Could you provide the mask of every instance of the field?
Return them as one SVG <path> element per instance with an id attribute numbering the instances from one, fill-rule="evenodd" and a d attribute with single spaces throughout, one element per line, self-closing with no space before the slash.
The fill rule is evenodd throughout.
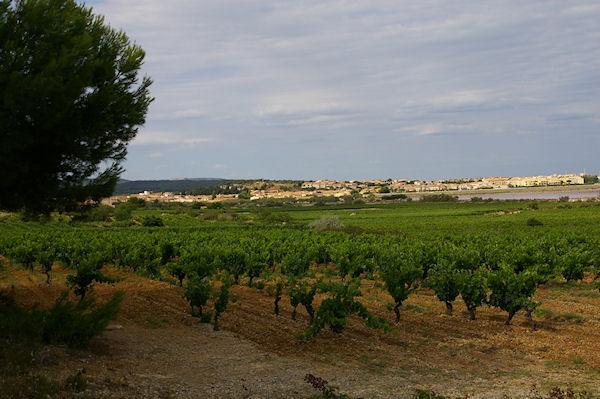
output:
<path id="1" fill-rule="evenodd" d="M 412 397 L 419 388 L 454 397 L 536 397 L 532 390 L 534 383 L 543 396 L 554 386 L 600 394 L 600 295 L 595 280 L 600 238 L 600 208 L 596 202 L 571 203 L 518 201 L 469 203 L 404 203 L 298 207 L 199 209 L 188 207 L 138 206 L 130 221 L 78 221 L 56 215 L 46 222 L 22 222 L 17 214 L 0 215 L 0 251 L 4 265 L 0 272 L 0 287 L 24 306 L 50 307 L 66 286 L 66 278 L 82 265 L 73 260 L 101 251 L 110 252 L 110 261 L 103 261 L 102 271 L 120 281 L 95 284 L 93 293 L 102 304 L 119 289 L 125 292 L 120 314 L 107 331 L 92 340 L 88 349 L 72 349 L 59 345 L 45 346 L 43 374 L 61 379 L 85 367 L 90 397 L 187 397 L 312 398 L 319 394 L 302 380 L 308 372 L 325 379 L 349 397 L 378 398 Z M 496 306 L 479 306 L 474 321 L 460 297 L 454 301 L 452 316 L 422 275 L 417 278 L 407 299 L 401 301 L 399 323 L 394 322 L 393 299 L 386 287 L 385 255 L 393 249 L 434 271 L 448 259 L 459 269 L 466 270 L 474 251 L 478 268 L 485 267 L 491 275 L 510 265 L 516 274 L 536 272 L 536 289 L 528 300 L 538 304 L 533 316 L 537 328 L 534 332 L 522 309 L 517 312 L 510 326 L 504 324 L 508 314 Z M 309 327 L 308 313 L 299 305 L 295 321 L 287 290 L 292 277 L 314 284 L 318 278 L 348 286 L 355 274 L 362 295 L 354 298 L 375 318 L 382 318 L 392 330 L 369 328 L 357 314 L 349 314 L 343 331 L 336 333 L 326 327 L 311 339 L 298 339 Z M 222 260 L 210 278 L 218 288 L 224 274 L 240 277 L 229 289 L 230 302 L 220 317 L 222 332 L 190 315 L 190 308 L 171 265 L 184 264 L 190 253 L 203 253 L 205 247 L 221 253 L 214 258 Z M 237 270 L 225 261 L 231 248 L 238 248 L 266 264 L 249 284 L 250 268 Z M 32 261 L 33 271 L 21 265 L 18 248 L 25 244 L 37 249 L 38 259 Z M 54 254 L 50 286 L 40 271 L 40 254 L 52 250 Z M 325 216 L 343 223 L 334 230 L 309 230 L 307 226 Z M 333 288 L 318 290 L 314 300 L 315 310 L 336 294 Z M 284 286 L 278 315 L 273 314 L 274 289 L 281 280 Z M 300 272 L 293 268 L 306 263 L 299 256 L 315 247 L 325 252 L 310 254 L 307 267 Z M 151 216 L 161 218 L 164 227 L 144 227 L 139 223 Z M 582 278 L 564 279 L 565 269 L 583 272 Z M 172 244 L 176 251 L 165 259 L 166 243 Z M 345 262 L 341 253 L 352 254 L 343 273 Z M 215 297 L 206 304 L 212 310 Z M 437 254 L 429 260 L 427 252 Z"/>

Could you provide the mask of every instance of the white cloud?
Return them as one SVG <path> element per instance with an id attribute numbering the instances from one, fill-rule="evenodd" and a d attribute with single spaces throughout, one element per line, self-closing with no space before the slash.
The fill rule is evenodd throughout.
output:
<path id="1" fill-rule="evenodd" d="M 215 138 L 203 137 L 185 137 L 179 133 L 168 131 L 162 131 L 142 130 L 131 143 L 132 146 L 155 144 L 195 144 L 210 143 L 215 141 Z"/>
<path id="2" fill-rule="evenodd" d="M 539 145 L 539 154 L 522 154 L 523 163 L 511 162 L 513 168 L 537 162 L 566 163 L 570 156 L 547 158 L 561 137 L 576 138 L 597 132 L 600 83 L 600 5 L 594 0 L 511 0 L 501 1 L 377 0 L 370 2 L 339 0 L 276 1 L 248 0 L 181 0 L 173 3 L 160 0 L 104 0 L 94 6 L 114 28 L 121 28 L 147 51 L 145 71 L 154 81 L 151 91 L 156 98 L 150 109 L 147 126 L 141 130 L 129 151 L 132 170 L 138 151 L 160 151 L 160 146 L 178 144 L 185 146 L 218 142 L 207 151 L 198 150 L 169 161 L 184 164 L 195 157 L 228 158 L 229 170 L 244 170 L 250 175 L 317 176 L 337 165 L 342 173 L 359 177 L 362 170 L 356 158 L 394 150 L 393 142 L 405 150 L 397 170 L 436 173 L 435 165 L 420 160 L 422 136 L 445 143 L 427 152 L 437 159 L 445 159 L 450 135 L 458 153 L 469 150 L 470 159 L 477 152 L 481 164 L 492 162 L 484 154 L 500 131 L 505 143 L 522 143 L 522 131 L 547 137 Z M 466 175 L 468 166 L 459 155 L 452 162 L 459 175 Z M 199 176 L 204 168 L 221 162 L 217 158 L 197 166 Z M 283 154 L 276 168 L 271 158 L 255 154 Z M 376 167 L 381 175 L 390 176 L 386 163 Z M 324 157 L 322 153 L 323 139 L 332 144 Z M 580 155 L 571 162 L 596 162 Z M 191 174 L 187 171 L 171 169 L 171 175 Z M 308 162 L 304 161 L 309 154 L 322 154 Z M 398 145 L 398 131 L 405 138 L 411 136 Z"/>

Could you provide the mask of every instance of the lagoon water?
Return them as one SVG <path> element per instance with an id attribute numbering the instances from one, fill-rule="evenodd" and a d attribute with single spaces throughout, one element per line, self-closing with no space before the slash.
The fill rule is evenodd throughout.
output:
<path id="1" fill-rule="evenodd" d="M 557 200 L 561 197 L 567 196 L 571 200 L 583 200 L 600 197 L 600 190 L 596 189 L 585 189 L 581 190 L 572 190 L 556 191 L 540 192 L 542 191 L 528 192 L 524 191 L 522 192 L 516 191 L 500 193 L 482 193 L 481 191 L 471 194 L 462 194 L 458 196 L 460 200 L 469 200 L 473 197 L 480 197 L 484 199 L 505 200 L 533 200 L 537 199 L 542 200 Z"/>

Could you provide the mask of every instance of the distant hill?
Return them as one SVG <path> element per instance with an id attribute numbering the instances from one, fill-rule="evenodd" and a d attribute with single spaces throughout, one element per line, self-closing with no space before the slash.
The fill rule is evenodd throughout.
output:
<path id="1" fill-rule="evenodd" d="M 117 184 L 115 190 L 114 195 L 136 194 L 144 191 L 159 192 L 178 192 L 219 185 L 227 182 L 229 180 L 214 178 L 193 178 L 189 179 L 152 180 L 120 180 Z"/>

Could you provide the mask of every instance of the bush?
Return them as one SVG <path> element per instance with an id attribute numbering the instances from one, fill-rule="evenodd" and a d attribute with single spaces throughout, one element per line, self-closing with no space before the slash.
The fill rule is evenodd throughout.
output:
<path id="1" fill-rule="evenodd" d="M 537 283 L 537 276 L 533 272 L 525 271 L 519 273 L 515 271 L 509 265 L 503 265 L 500 269 L 491 274 L 488 279 L 488 283 L 491 293 L 488 301 L 489 305 L 497 307 L 509 313 L 505 325 L 509 325 L 515 313 L 529 305 L 536 289 Z"/>
<path id="2" fill-rule="evenodd" d="M 119 312 L 124 292 L 120 291 L 115 294 L 111 300 L 104 305 L 98 307 L 94 307 L 95 302 L 93 298 L 89 296 L 85 299 L 76 303 L 66 301 L 66 293 L 59 298 L 53 307 L 46 311 L 44 319 L 44 324 L 42 334 L 42 340 L 46 343 L 64 343 L 73 347 L 82 347 L 87 345 L 91 338 L 102 333 L 106 328 L 111 320 L 115 320 Z"/>
<path id="3" fill-rule="evenodd" d="M 365 320 L 366 327 L 377 328 L 387 331 L 391 331 L 391 327 L 381 318 L 377 317 L 370 313 L 362 303 L 356 300 L 356 297 L 361 296 L 359 280 L 351 280 L 345 283 L 340 282 L 330 283 L 321 287 L 323 291 L 328 292 L 329 296 L 321 302 L 321 304 L 315 315 L 313 322 L 309 329 L 303 334 L 295 337 L 299 339 L 310 339 L 316 336 L 327 325 L 331 331 L 338 334 L 342 332 L 347 322 L 348 316 L 354 314 Z"/>
<path id="4" fill-rule="evenodd" d="M 454 196 L 441 193 L 443 194 L 433 194 L 425 195 L 421 196 L 421 201 L 424 202 L 457 202 L 458 200 L 458 196 Z"/>
<path id="5" fill-rule="evenodd" d="M 338 215 L 323 215 L 318 219 L 309 224 L 309 228 L 315 230 L 319 231 L 330 230 L 337 230 L 341 229 L 345 226 L 339 219 Z"/>
<path id="6" fill-rule="evenodd" d="M 390 310 L 394 311 L 396 317 L 394 322 L 399 323 L 400 319 L 400 314 L 399 310 L 403 303 L 411 293 L 415 291 L 418 281 L 423 275 L 423 269 L 409 256 L 393 251 L 389 251 L 381 255 L 379 260 L 381 277 L 384 282 L 386 289 L 394 300 L 394 305 Z"/>
<path id="7" fill-rule="evenodd" d="M 86 293 L 92 289 L 94 282 L 115 282 L 112 278 L 104 275 L 100 270 L 102 267 L 103 262 L 101 258 L 92 256 L 85 260 L 77 267 L 76 274 L 67 276 L 67 285 L 71 287 L 76 295 L 79 295 L 82 301 L 85 297 Z"/>
<path id="8" fill-rule="evenodd" d="M 89 208 L 76 218 L 78 220 L 90 222 L 104 222 L 109 220 L 111 215 L 113 211 L 112 207 L 105 205 L 100 205 L 98 206 Z"/>
<path id="9" fill-rule="evenodd" d="M 197 275 L 188 280 L 185 288 L 184 297 L 189 302 L 191 309 L 191 313 L 193 316 L 203 318 L 203 306 L 205 306 L 211 294 L 211 284 L 207 280 L 199 278 Z M 210 319 L 210 313 L 209 315 L 209 321 Z"/>
<path id="10" fill-rule="evenodd" d="M 476 319 L 475 314 L 477 307 L 481 306 L 487 298 L 487 289 L 485 275 L 485 269 L 479 269 L 475 270 L 463 270 L 459 276 L 459 291 L 469 313 L 471 321 Z"/>
<path id="11" fill-rule="evenodd" d="M 72 347 L 82 347 L 88 344 L 91 338 L 102 333 L 110 321 L 117 317 L 123 296 L 123 292 L 117 292 L 110 301 L 104 305 L 96 307 L 93 298 L 89 296 L 83 300 L 76 303 L 67 301 L 67 293 L 63 293 L 50 309 L 42 310 L 35 308 L 29 310 L 19 308 L 9 298 L 4 297 L 0 304 L 0 336 L 15 339 L 52 344 L 59 343 L 66 344 Z"/>
<path id="12" fill-rule="evenodd" d="M 265 217 L 264 220 L 266 223 L 277 224 L 287 224 L 291 222 L 291 216 L 287 213 L 271 213 Z"/>
<path id="13" fill-rule="evenodd" d="M 427 280 L 427 286 L 433 289 L 439 300 L 445 302 L 448 315 L 452 313 L 453 308 L 452 303 L 460 293 L 461 272 L 454 264 L 444 260 L 440 260 L 437 265 L 430 269 Z"/>
<path id="14" fill-rule="evenodd" d="M 164 226 L 164 224 L 161 218 L 157 216 L 147 216 L 142 219 L 142 225 L 146 227 L 160 227 Z"/>
<path id="15" fill-rule="evenodd" d="M 129 199 L 128 197 L 127 203 L 133 206 L 135 210 L 136 209 L 139 208 L 143 208 L 147 206 L 147 202 L 144 199 L 136 197 L 130 197 Z"/>
<path id="16" fill-rule="evenodd" d="M 381 199 L 386 200 L 404 200 L 408 199 L 408 196 L 405 194 L 390 194 L 392 195 L 387 195 L 381 196 Z"/>
<path id="17" fill-rule="evenodd" d="M 115 208 L 113 212 L 115 220 L 118 221 L 126 221 L 131 219 L 132 213 L 135 207 L 128 203 L 123 203 L 125 204 L 118 204 Z"/>
<path id="18" fill-rule="evenodd" d="M 211 202 L 207 204 L 207 209 L 222 209 L 223 207 L 223 206 L 222 202 Z"/>
<path id="19" fill-rule="evenodd" d="M 543 224 L 542 222 L 535 218 L 532 217 L 528 219 L 526 223 L 528 227 L 529 226 L 533 226 L 531 227 L 538 226 L 542 226 Z"/>

